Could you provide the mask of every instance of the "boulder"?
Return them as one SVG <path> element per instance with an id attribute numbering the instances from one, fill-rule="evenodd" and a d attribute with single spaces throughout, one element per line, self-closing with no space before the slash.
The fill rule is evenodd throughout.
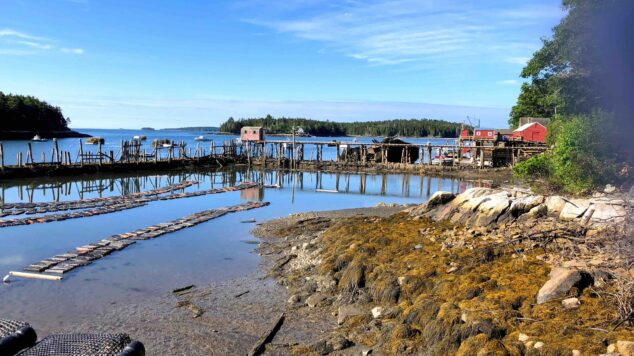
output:
<path id="1" fill-rule="evenodd" d="M 558 267 L 551 270 L 550 275 L 550 279 L 539 289 L 537 296 L 537 304 L 542 304 L 555 299 L 565 297 L 572 287 L 585 287 L 588 283 L 588 279 L 592 280 L 589 275 L 578 270 Z"/>
<path id="2" fill-rule="evenodd" d="M 506 191 L 498 194 L 489 195 L 487 200 L 478 205 L 475 220 L 475 225 L 480 226 L 487 226 L 493 223 L 497 222 L 498 218 L 508 209 L 511 204 L 511 202 Z"/>
<path id="3" fill-rule="evenodd" d="M 510 207 L 508 211 L 511 217 L 516 218 L 531 211 L 534 208 L 544 203 L 545 200 L 543 196 L 539 195 L 532 195 L 513 200 Z"/>
<path id="4" fill-rule="evenodd" d="M 413 209 L 410 213 L 411 216 L 419 216 L 433 209 L 440 205 L 443 205 L 449 202 L 455 198 L 455 194 L 450 192 L 442 191 L 437 191 L 431 196 L 427 202 Z"/>
<path id="5" fill-rule="evenodd" d="M 316 293 L 307 298 L 305 302 L 308 307 L 313 308 L 317 306 L 323 301 L 327 298 L 327 297 L 320 293 Z"/>
<path id="6" fill-rule="evenodd" d="M 623 356 L 634 356 L 634 342 L 632 341 L 625 341 L 619 340 L 621 341 L 617 341 L 616 346 L 617 351 Z"/>
<path id="7" fill-rule="evenodd" d="M 346 320 L 350 317 L 364 315 L 365 313 L 361 308 L 355 305 L 343 305 L 338 308 L 337 322 L 339 326 L 340 325 L 344 324 Z"/>
<path id="8" fill-rule="evenodd" d="M 564 198 L 560 196 L 550 196 L 546 198 L 544 203 L 547 207 L 549 214 L 553 214 L 554 215 L 559 216 L 563 209 L 565 205 L 568 201 Z"/>
<path id="9" fill-rule="evenodd" d="M 616 191 L 616 187 L 610 184 L 607 184 L 604 189 L 604 193 L 610 194 L 615 192 Z"/>
<path id="10" fill-rule="evenodd" d="M 627 213 L 624 207 L 620 205 L 615 205 L 607 203 L 597 203 L 593 205 L 593 212 L 590 218 L 591 221 L 599 223 L 612 222 L 619 222 L 624 220 L 627 214 Z"/>
<path id="11" fill-rule="evenodd" d="M 575 199 L 567 202 L 564 206 L 560 214 L 560 219 L 565 220 L 573 220 L 582 217 L 590 205 L 590 201 L 583 199 Z"/>

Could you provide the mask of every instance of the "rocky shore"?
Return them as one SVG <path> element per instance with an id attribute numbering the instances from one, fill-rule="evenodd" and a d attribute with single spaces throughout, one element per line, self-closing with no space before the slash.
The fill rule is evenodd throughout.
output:
<path id="1" fill-rule="evenodd" d="M 515 189 L 473 188 L 459 195 L 438 191 L 422 206 L 385 208 L 344 214 L 328 213 L 302 214 L 272 221 L 257 227 L 254 233 L 263 239 L 259 251 L 269 263 L 269 275 L 288 290 L 286 315 L 302 315 L 316 324 L 313 332 L 296 341 L 287 339 L 281 353 L 348 354 L 570 355 L 603 354 L 634 355 L 634 286 L 632 216 L 634 196 L 627 194 L 599 194 L 587 199 L 573 199 L 557 196 L 546 197 Z"/>

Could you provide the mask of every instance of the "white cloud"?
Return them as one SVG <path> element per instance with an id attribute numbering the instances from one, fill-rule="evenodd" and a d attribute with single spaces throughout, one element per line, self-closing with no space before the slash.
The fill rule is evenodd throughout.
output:
<path id="1" fill-rule="evenodd" d="M 61 48 L 61 50 L 60 51 L 64 53 L 78 54 L 79 55 L 84 54 L 84 50 L 80 48 Z"/>
<path id="2" fill-rule="evenodd" d="M 451 3 L 439 0 L 388 0 L 339 2 L 319 7 L 327 10 L 311 11 L 312 7 L 305 6 L 306 12 L 297 11 L 305 1 L 294 1 L 293 12 L 253 0 L 257 5 L 258 11 L 245 21 L 252 24 L 270 28 L 280 33 L 288 34 L 301 39 L 322 42 L 351 58 L 359 59 L 371 64 L 398 64 L 416 62 L 428 62 L 442 58 L 462 58 L 466 61 L 485 56 L 499 62 L 517 63 L 538 48 L 539 44 L 536 40 L 527 45 L 526 40 L 520 38 L 526 27 L 533 27 L 547 19 L 560 18 L 563 14 L 559 7 L 517 3 L 475 6 L 472 1 L 458 0 Z"/>
<path id="3" fill-rule="evenodd" d="M 529 57 L 508 57 L 507 59 L 506 57 L 506 62 L 513 64 L 515 64 L 525 66 L 530 59 Z"/>
<path id="4" fill-rule="evenodd" d="M 519 81 L 512 79 L 509 80 L 505 80 L 497 81 L 496 84 L 503 85 L 517 85 Z"/>
<path id="5" fill-rule="evenodd" d="M 58 41 L 44 37 L 32 35 L 27 33 L 8 28 L 6 29 L 0 29 L 0 55 L 33 55 L 49 51 L 55 51 L 70 54 L 83 54 L 84 50 L 80 48 L 76 48 L 58 47 L 57 43 Z"/>

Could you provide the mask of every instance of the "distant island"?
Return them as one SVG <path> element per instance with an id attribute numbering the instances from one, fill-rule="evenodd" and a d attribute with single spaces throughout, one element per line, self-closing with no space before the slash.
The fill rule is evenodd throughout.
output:
<path id="1" fill-rule="evenodd" d="M 151 127 L 142 127 L 141 130 L 146 131 L 155 131 L 155 129 Z"/>
<path id="2" fill-rule="evenodd" d="M 418 137 L 445 137 L 449 138 L 458 137 L 460 133 L 461 124 L 441 120 L 425 119 L 401 119 L 377 121 L 355 122 L 340 122 L 324 121 L 301 118 L 276 118 L 269 115 L 262 118 L 244 118 L 236 120 L 231 117 L 219 126 L 219 132 L 239 134 L 241 128 L 245 126 L 263 126 L 269 134 L 292 134 L 293 128 L 298 132 L 309 135 L 321 137 L 336 136 L 395 136 Z"/>
<path id="3" fill-rule="evenodd" d="M 68 128 L 69 119 L 64 117 L 60 108 L 51 105 L 34 97 L 21 95 L 5 94 L 0 91 L 0 139 L 5 140 L 23 140 L 30 139 L 37 135 L 44 138 L 90 137 L 90 135 L 83 134 L 72 130 Z"/>
<path id="4" fill-rule="evenodd" d="M 216 132 L 220 129 L 218 127 L 202 126 L 197 126 L 193 127 L 189 127 L 171 128 L 165 128 L 160 130 L 167 130 L 186 131 L 197 131 L 212 132 Z"/>

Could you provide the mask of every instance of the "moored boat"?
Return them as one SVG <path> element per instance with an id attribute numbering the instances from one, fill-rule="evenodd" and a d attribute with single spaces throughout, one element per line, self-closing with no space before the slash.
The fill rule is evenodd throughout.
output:
<path id="1" fill-rule="evenodd" d="M 85 142 L 88 144 L 92 144 L 93 145 L 97 144 L 101 144 L 105 143 L 105 139 L 101 137 L 88 137 Z"/>
<path id="2" fill-rule="evenodd" d="M 32 141 L 39 142 L 45 142 L 49 140 L 47 139 L 42 137 L 38 134 L 36 134 L 32 139 Z"/>

